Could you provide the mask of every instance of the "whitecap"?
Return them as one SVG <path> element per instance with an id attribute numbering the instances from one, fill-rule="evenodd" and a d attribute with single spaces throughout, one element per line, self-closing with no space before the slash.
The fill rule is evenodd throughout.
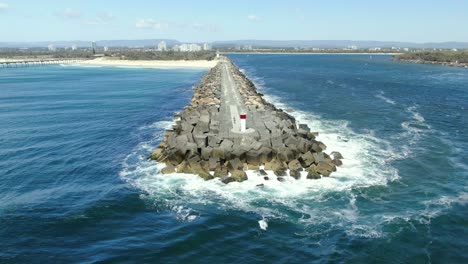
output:
<path id="1" fill-rule="evenodd" d="M 375 97 L 380 99 L 384 101 L 389 104 L 394 105 L 397 103 L 393 100 L 385 96 L 384 97 L 384 92 L 382 91 L 380 91 L 380 93 L 376 95 L 375 96 Z"/>

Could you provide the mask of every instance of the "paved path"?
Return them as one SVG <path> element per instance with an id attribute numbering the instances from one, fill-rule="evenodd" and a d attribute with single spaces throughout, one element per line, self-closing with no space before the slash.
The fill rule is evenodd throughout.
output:
<path id="1" fill-rule="evenodd" d="M 221 111 L 221 120 L 230 120 L 230 126 L 228 126 L 225 122 L 225 126 L 230 128 L 230 132 L 237 133 L 242 133 L 240 130 L 240 114 L 248 114 L 247 108 L 245 107 L 243 99 L 238 90 L 237 86 L 230 73 L 229 64 L 222 62 L 222 78 L 221 87 L 222 93 L 221 100 L 223 107 Z M 254 132 L 254 129 L 248 128 L 246 132 L 242 134 L 246 134 Z M 229 131 L 224 131 L 229 133 L 230 135 Z"/>

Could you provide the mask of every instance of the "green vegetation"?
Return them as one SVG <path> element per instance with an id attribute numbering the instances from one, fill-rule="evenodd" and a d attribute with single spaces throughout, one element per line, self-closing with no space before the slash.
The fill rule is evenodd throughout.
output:
<path id="1" fill-rule="evenodd" d="M 468 53 L 467 49 L 462 51 L 432 51 L 414 52 L 402 54 L 395 56 L 395 60 L 409 61 L 407 60 L 416 61 L 426 62 L 443 63 L 468 63 Z"/>
<path id="2" fill-rule="evenodd" d="M 34 59 L 39 59 L 62 58 L 92 58 L 93 56 L 92 52 L 88 51 L 84 49 L 76 50 L 68 50 L 62 49 L 55 51 L 49 51 L 45 49 L 0 49 L 0 58 L 17 59 L 27 59 L 25 58 Z"/>
<path id="3" fill-rule="evenodd" d="M 103 54 L 107 57 L 112 57 L 117 59 L 136 60 L 212 60 L 217 56 L 215 51 L 182 52 L 172 51 L 157 51 L 146 49 L 138 49 L 122 48 L 120 49 L 113 49 L 108 51 Z M 73 58 L 85 58 L 90 59 L 94 57 L 91 49 L 79 49 L 75 50 L 67 49 L 57 49 L 56 51 L 52 51 L 42 48 L 37 48 L 35 49 L 0 49 L 0 58 L 15 59 L 32 59 Z"/>
<path id="4" fill-rule="evenodd" d="M 113 57 L 130 60 L 213 60 L 216 56 L 215 51 L 208 51 L 188 52 L 166 51 L 144 51 L 127 49 L 113 52 L 106 52 L 106 56 L 109 55 Z"/>

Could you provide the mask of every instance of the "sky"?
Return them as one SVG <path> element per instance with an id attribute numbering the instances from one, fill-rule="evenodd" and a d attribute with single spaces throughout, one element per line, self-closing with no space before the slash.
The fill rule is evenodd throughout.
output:
<path id="1" fill-rule="evenodd" d="M 136 39 L 176 39 L 180 41 L 205 42 L 224 40 L 256 39 L 261 40 L 365 40 L 423 42 L 438 42 L 453 41 L 468 42 L 468 0 L 384 0 L 328 0 L 324 1 L 308 0 L 265 1 L 245 0 L 224 1 L 204 0 L 189 1 L 181 0 L 174 1 L 140 0 L 0 0 L 0 42 L 19 41 L 101 40 Z"/>

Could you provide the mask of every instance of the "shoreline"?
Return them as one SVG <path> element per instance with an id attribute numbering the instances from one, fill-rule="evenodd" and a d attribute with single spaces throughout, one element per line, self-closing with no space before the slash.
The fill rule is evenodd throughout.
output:
<path id="1" fill-rule="evenodd" d="M 463 63 L 445 62 L 432 61 L 420 60 L 416 60 L 398 59 L 394 59 L 394 61 L 406 63 L 421 64 L 425 64 L 436 65 L 453 67 L 466 68 L 468 68 L 468 63 Z"/>
<path id="2" fill-rule="evenodd" d="M 88 60 L 78 63 L 80 65 L 102 66 L 125 67 L 151 68 L 162 69 L 210 69 L 214 67 L 219 62 L 216 60 L 209 61 L 205 60 L 192 60 L 188 61 L 178 60 L 174 61 L 166 60 L 168 61 L 158 60 L 121 60 L 101 58 L 96 58 L 98 59 Z"/>

